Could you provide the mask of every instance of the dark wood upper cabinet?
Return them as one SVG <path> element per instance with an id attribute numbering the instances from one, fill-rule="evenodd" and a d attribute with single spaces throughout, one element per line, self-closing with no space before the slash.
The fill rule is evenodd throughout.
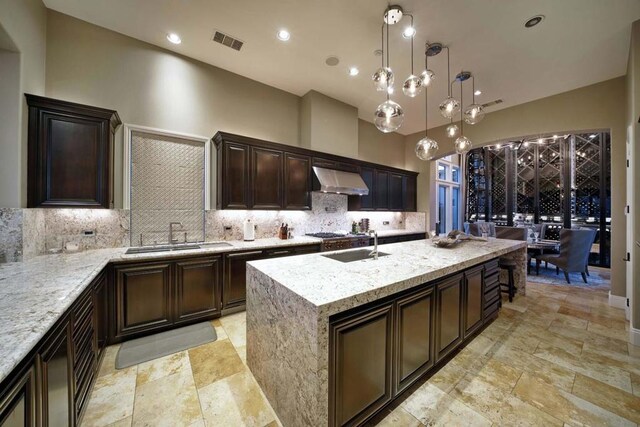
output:
<path id="1" fill-rule="evenodd" d="M 206 257 L 175 262 L 175 269 L 176 274 L 175 283 L 175 299 L 176 315 L 174 323 L 181 323 L 198 319 L 207 319 L 220 312 L 221 308 L 221 300 L 219 283 L 221 279 L 221 257 Z"/>
<path id="2" fill-rule="evenodd" d="M 26 94 L 29 110 L 28 145 L 28 207 L 75 207 L 108 208 L 113 207 L 113 142 L 115 130 L 122 123 L 116 111 Z"/>
<path id="3" fill-rule="evenodd" d="M 404 208 L 403 179 L 403 175 L 391 172 L 389 175 L 389 209 L 396 211 L 402 211 Z"/>
<path id="4" fill-rule="evenodd" d="M 375 210 L 374 199 L 374 169 L 367 167 L 360 167 L 360 175 L 367 186 L 369 190 L 369 194 L 365 196 L 348 196 L 348 210 L 353 211 L 368 211 Z"/>
<path id="5" fill-rule="evenodd" d="M 374 201 L 376 210 L 389 210 L 390 205 L 389 202 L 389 177 L 390 173 L 387 171 L 379 170 L 375 170 L 374 177 Z"/>
<path id="6" fill-rule="evenodd" d="M 251 173 L 250 188 L 252 192 L 252 209 L 281 209 L 283 204 L 283 152 L 279 151 L 255 147 L 251 147 Z"/>
<path id="7" fill-rule="evenodd" d="M 223 191 L 218 190 L 218 208 L 227 209 L 247 209 L 250 207 L 249 194 L 250 148 L 246 145 L 230 143 L 218 148 L 218 169 L 217 167 L 218 182 L 224 182 Z"/>
<path id="8" fill-rule="evenodd" d="M 417 175 L 404 175 L 402 181 L 403 206 L 403 210 L 407 212 L 415 212 L 417 209 Z"/>
<path id="9" fill-rule="evenodd" d="M 284 153 L 284 209 L 307 210 L 311 210 L 311 169 L 310 158 L 307 156 L 302 156 L 289 153 Z"/>

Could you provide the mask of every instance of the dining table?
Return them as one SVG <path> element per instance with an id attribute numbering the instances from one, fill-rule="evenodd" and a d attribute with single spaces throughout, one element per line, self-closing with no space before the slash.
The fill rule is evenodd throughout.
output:
<path id="1" fill-rule="evenodd" d="M 558 240 L 542 239 L 535 239 L 527 242 L 527 248 L 528 252 L 533 252 L 538 255 L 541 255 L 545 253 L 545 251 L 555 252 L 559 251 L 560 242 Z M 538 267 L 540 261 L 536 260 L 536 267 Z M 544 267 L 546 268 L 547 263 Z M 535 269 L 538 271 L 538 268 Z M 530 270 L 528 267 L 528 271 Z"/>

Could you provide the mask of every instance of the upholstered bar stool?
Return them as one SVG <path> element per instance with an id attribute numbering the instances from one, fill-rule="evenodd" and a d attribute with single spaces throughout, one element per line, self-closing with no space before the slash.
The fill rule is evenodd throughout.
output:
<path id="1" fill-rule="evenodd" d="M 501 288 L 501 292 L 508 293 L 509 301 L 512 302 L 517 290 L 515 283 L 515 271 L 517 267 L 517 263 L 513 260 L 508 258 L 499 258 L 499 267 L 507 271 L 507 283 L 500 283 Z M 495 226 L 496 233 L 496 237 L 502 239 L 520 240 L 525 241 L 527 240 L 528 230 L 527 228 L 517 227 L 509 227 Z M 506 290 L 502 288 L 506 286 Z"/>

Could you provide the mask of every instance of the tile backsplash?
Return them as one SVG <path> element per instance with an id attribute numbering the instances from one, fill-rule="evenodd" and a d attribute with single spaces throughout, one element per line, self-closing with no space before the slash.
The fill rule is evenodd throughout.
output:
<path id="1" fill-rule="evenodd" d="M 131 212 L 127 210 L 81 209 L 20 209 L 0 208 L 0 262 L 27 260 L 36 256 L 56 251 L 84 250 L 130 246 L 130 234 Z M 369 217 L 371 229 L 382 230 L 405 229 L 419 231 L 425 231 L 425 214 L 421 212 L 348 212 L 347 207 L 347 196 L 313 192 L 312 197 L 312 211 L 288 211 L 212 210 L 205 212 L 206 241 L 227 240 L 241 240 L 243 236 L 243 222 L 251 218 L 256 226 L 255 238 L 276 237 L 279 225 L 286 222 L 295 236 L 313 232 L 345 230 L 350 232 L 352 222 Z M 166 243 L 168 236 L 168 232 L 158 236 L 158 243 Z"/>

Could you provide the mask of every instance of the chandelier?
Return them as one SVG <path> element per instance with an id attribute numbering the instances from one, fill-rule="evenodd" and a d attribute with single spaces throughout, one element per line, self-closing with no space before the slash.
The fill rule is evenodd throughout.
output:
<path id="1" fill-rule="evenodd" d="M 374 114 L 374 124 L 381 132 L 388 133 L 396 131 L 402 126 L 404 119 L 404 108 L 390 97 L 396 93 L 394 86 L 396 77 L 390 63 L 389 31 L 390 27 L 400 22 L 407 15 L 411 21 L 410 26 L 404 29 L 402 34 L 405 39 L 410 39 L 410 59 L 411 71 L 408 77 L 402 81 L 402 93 L 406 96 L 413 98 L 421 94 L 423 89 L 425 93 L 425 135 L 416 145 L 415 151 L 418 158 L 425 160 L 431 160 L 435 157 L 439 144 L 428 136 L 428 88 L 436 77 L 434 73 L 428 66 L 428 58 L 439 54 L 443 49 L 447 49 L 447 96 L 438 106 L 441 115 L 449 120 L 450 124 L 446 128 L 446 135 L 450 138 L 456 138 L 454 143 L 457 153 L 463 154 L 469 151 L 472 145 L 470 140 L 464 134 L 464 123 L 474 125 L 480 122 L 485 116 L 484 106 L 475 102 L 475 77 L 469 72 L 463 71 L 452 81 L 450 77 L 450 52 L 448 46 L 444 46 L 440 43 L 425 43 L 425 70 L 418 75 L 414 71 L 414 39 L 416 35 L 413 15 L 406 13 L 400 5 L 390 5 L 385 9 L 381 31 L 381 65 L 371 77 L 376 91 L 384 92 L 386 99 L 377 108 Z M 472 103 L 464 108 L 462 96 L 462 83 L 469 79 L 473 82 Z M 453 96 L 452 89 L 455 82 L 460 82 L 460 101 Z M 460 114 L 460 125 L 454 123 L 454 118 Z"/>

